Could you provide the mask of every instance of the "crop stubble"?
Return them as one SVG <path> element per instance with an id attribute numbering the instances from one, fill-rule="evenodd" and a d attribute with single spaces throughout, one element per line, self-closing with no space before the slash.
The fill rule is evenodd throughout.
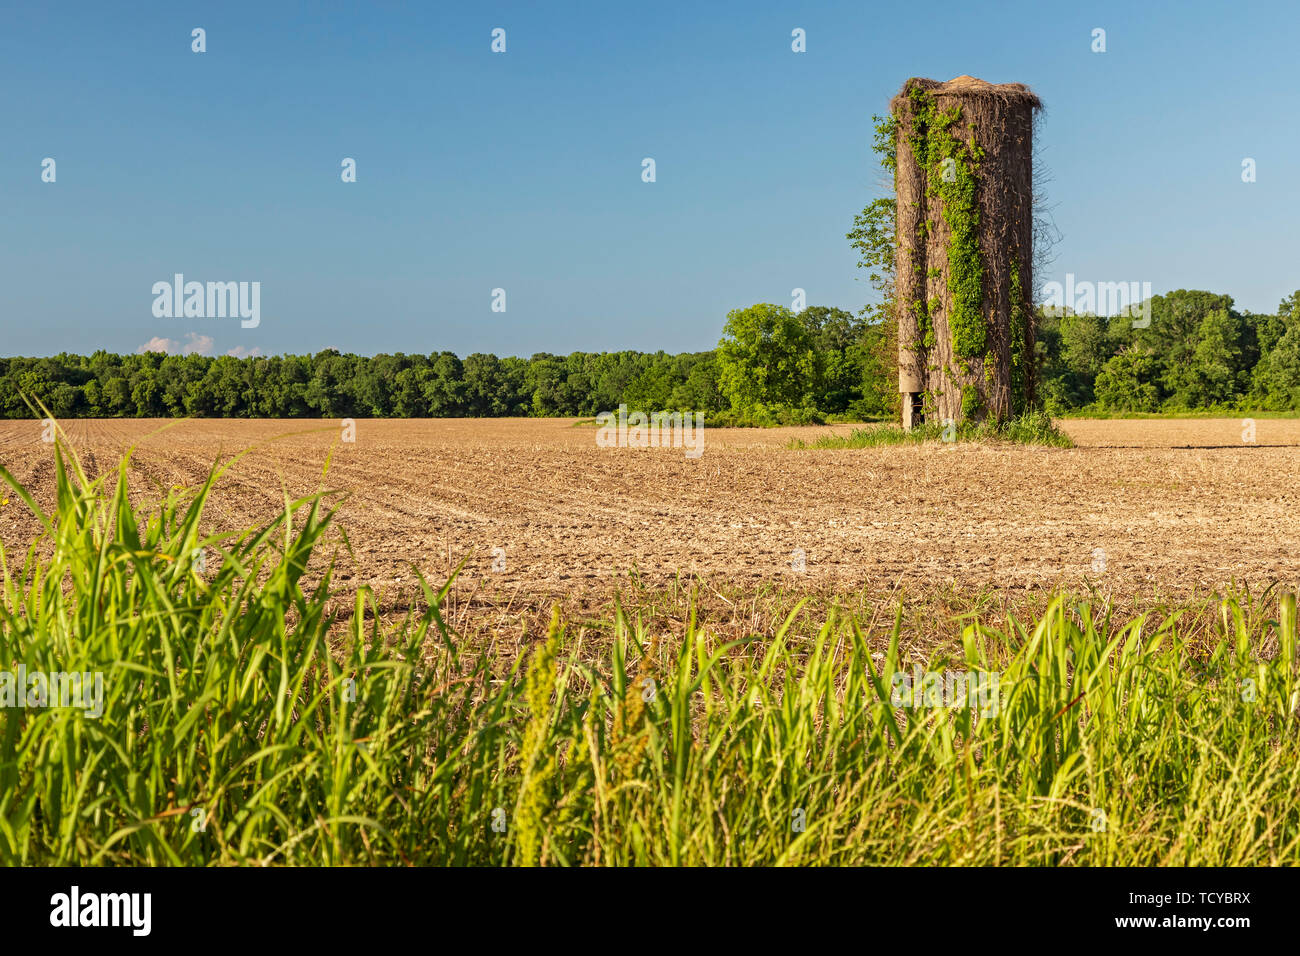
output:
<path id="1" fill-rule="evenodd" d="M 1300 560 L 1291 538 L 1300 486 L 1300 420 L 1260 419 L 1254 444 L 1243 443 L 1241 420 L 1064 421 L 1077 449 L 941 444 L 838 450 L 788 450 L 787 441 L 850 428 L 706 429 L 703 456 L 689 460 L 680 449 L 597 448 L 594 428 L 564 420 L 362 420 L 357 420 L 355 443 L 341 443 L 338 421 L 192 420 L 158 431 L 167 422 L 130 420 L 69 421 L 66 433 L 93 474 L 112 467 L 128 445 L 135 444 L 132 479 L 143 492 L 201 481 L 212 462 L 256 445 L 220 482 L 208 514 L 215 526 L 233 530 L 269 519 L 284 499 L 318 490 L 326 455 L 334 455 L 324 486 L 352 493 L 339 514 L 355 555 L 339 554 L 339 583 L 345 591 L 368 582 L 395 608 L 415 587 L 410 563 L 437 580 L 468 557 L 456 594 L 490 605 L 537 608 L 554 598 L 603 604 L 631 571 L 650 588 L 666 584 L 680 571 L 741 595 L 774 583 L 787 590 L 819 592 L 985 589 L 1013 592 L 1095 584 L 1115 594 L 1192 594 L 1236 583 L 1255 587 L 1300 581 Z M 49 503 L 53 495 L 52 445 L 42 443 L 37 422 L 1 422 L 0 461 Z M 13 494 L 0 514 L 0 537 L 13 561 L 37 530 L 25 507 Z"/>

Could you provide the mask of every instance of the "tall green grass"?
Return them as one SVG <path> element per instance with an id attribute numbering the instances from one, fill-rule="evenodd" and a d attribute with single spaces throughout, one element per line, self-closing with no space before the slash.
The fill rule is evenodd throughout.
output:
<path id="1" fill-rule="evenodd" d="M 289 501 L 265 527 L 205 539 L 202 516 L 219 471 L 200 487 L 132 507 L 124 466 L 106 480 L 90 480 L 59 446 L 55 507 L 46 515 L 26 489 L 0 470 L 46 531 L 21 558 L 4 554 L 0 652 L 10 669 L 104 672 L 104 713 L 97 719 L 71 708 L 0 709 L 0 862 L 7 864 L 1158 864 L 1293 864 L 1300 861 L 1300 764 L 1295 597 L 1282 595 L 1274 618 L 1242 600 L 1224 599 L 1214 633 L 1189 632 L 1180 617 L 1115 619 L 1104 605 L 1058 596 L 1039 619 L 992 628 L 974 619 L 955 622 L 949 651 L 914 661 L 901 640 L 901 613 L 882 628 L 828 607 L 821 626 L 805 626 L 802 604 L 772 630 L 724 644 L 690 614 L 667 631 L 620 607 L 607 619 L 575 627 L 557 613 L 527 653 L 503 662 L 483 638 L 457 636 L 440 613 L 447 591 L 424 584 L 422 607 L 385 626 L 373 595 L 363 588 L 346 614 L 332 611 L 330 561 L 321 548 L 334 513 L 327 493 Z M 998 674 L 997 709 L 901 707 L 890 697 L 895 675 L 916 666 Z M 207 549 L 206 569 L 195 568 L 195 548 Z"/>

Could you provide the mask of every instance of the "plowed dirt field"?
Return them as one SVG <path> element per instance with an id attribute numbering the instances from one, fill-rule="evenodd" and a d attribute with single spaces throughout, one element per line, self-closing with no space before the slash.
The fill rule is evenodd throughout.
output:
<path id="1" fill-rule="evenodd" d="M 346 590 L 366 582 L 392 599 L 413 588 L 412 564 L 437 580 L 466 558 L 457 594 L 534 608 L 554 596 L 603 600 L 629 572 L 651 587 L 666 584 L 680 571 L 741 592 L 771 583 L 798 590 L 981 588 L 1012 590 L 1095 584 L 1114 592 L 1178 594 L 1238 584 L 1300 583 L 1296 514 L 1300 498 L 1300 421 L 1259 419 L 1253 443 L 1244 441 L 1241 420 L 1064 421 L 1077 449 L 958 444 L 847 450 L 790 450 L 786 443 L 850 426 L 762 430 L 706 429 L 703 455 L 692 460 L 679 449 L 598 448 L 595 427 L 566 420 L 357 420 L 354 442 L 344 442 L 338 421 L 73 421 L 67 433 L 92 475 L 113 469 L 127 446 L 136 445 L 130 477 L 143 497 L 202 480 L 212 463 L 251 449 L 221 480 L 208 513 L 215 528 L 237 529 L 267 520 L 284 500 L 325 487 L 351 492 L 339 514 L 353 551 L 339 557 L 339 582 Z M 48 504 L 53 496 L 53 446 L 42 442 L 39 422 L 2 422 L 0 426 L 0 462 Z M 0 512 L 0 538 L 10 555 L 32 539 L 38 527 L 16 495 Z"/>

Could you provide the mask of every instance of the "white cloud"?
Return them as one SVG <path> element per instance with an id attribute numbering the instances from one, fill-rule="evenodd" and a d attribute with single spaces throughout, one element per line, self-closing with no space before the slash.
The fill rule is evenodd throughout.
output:
<path id="1" fill-rule="evenodd" d="M 174 353 L 180 348 L 179 343 L 172 339 L 157 337 L 153 337 L 146 343 L 139 346 L 136 351 L 137 354 L 143 354 L 149 352 L 155 352 Z"/>
<path id="2" fill-rule="evenodd" d="M 173 355 L 189 354 L 210 355 L 214 344 L 212 337 L 189 332 L 184 343 L 173 339 L 161 337 L 154 337 L 136 349 L 137 354 L 142 354 L 148 352 L 161 352 Z"/>
<path id="3" fill-rule="evenodd" d="M 238 358 L 253 357 L 258 357 L 262 355 L 260 347 L 255 347 L 251 349 L 247 349 L 243 346 L 238 346 L 224 353 L 227 355 Z"/>
<path id="4" fill-rule="evenodd" d="M 208 355 L 212 352 L 213 342 L 212 337 L 191 332 L 187 336 L 187 341 L 183 348 L 184 355 L 196 354 L 203 355 Z"/>

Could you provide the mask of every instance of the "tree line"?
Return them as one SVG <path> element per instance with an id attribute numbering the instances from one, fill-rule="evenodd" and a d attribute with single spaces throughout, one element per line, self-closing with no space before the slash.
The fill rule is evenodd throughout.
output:
<path id="1" fill-rule="evenodd" d="M 1125 412 L 1189 411 L 1216 409 L 1300 410 L 1300 290 L 1283 299 L 1273 315 L 1235 309 L 1232 296 L 1204 291 L 1179 290 L 1150 298 L 1150 325 L 1125 317 L 1101 317 L 1089 314 L 1040 315 L 1038 342 L 1041 399 L 1050 413 L 1074 411 Z"/>
<path id="2" fill-rule="evenodd" d="M 327 350 L 310 355 L 251 357 L 107 353 L 0 359 L 0 417 L 31 417 L 24 395 L 43 403 L 55 417 L 414 417 L 593 416 L 624 404 L 635 410 L 705 411 L 711 424 L 774 424 L 889 418 L 897 413 L 896 340 L 887 306 L 871 306 L 858 314 L 820 305 L 795 312 L 781 305 L 759 304 L 729 313 L 717 349 L 690 353 L 599 352 L 541 353 L 526 358 L 474 353 L 462 359 L 450 352 L 364 356 Z M 1149 327 L 1135 327 L 1132 318 L 1039 311 L 1036 361 L 1039 402 L 1052 414 L 1257 409 L 1300 410 L 1300 290 L 1283 300 L 1274 315 L 1238 310 L 1228 294 L 1180 290 L 1151 297 Z"/>
<path id="3" fill-rule="evenodd" d="M 861 321 L 845 311 L 815 306 L 795 314 L 779 307 L 758 306 L 732 313 L 742 334 L 773 338 L 774 349 L 753 338 L 744 348 L 675 354 L 628 351 L 556 355 L 543 352 L 526 358 L 477 353 L 462 358 L 452 353 L 355 355 L 330 349 L 315 354 L 247 357 L 164 354 L 156 351 L 124 356 L 99 350 L 89 357 L 68 353 L 36 358 L 0 358 L 0 417 L 32 417 L 26 398 L 40 402 L 56 417 L 415 417 L 593 416 L 625 404 L 636 410 L 706 411 L 710 422 L 820 421 L 829 415 L 868 416 L 886 411 L 862 401 L 863 361 L 869 358 L 862 343 L 872 338 Z M 749 351 L 772 358 L 772 368 L 754 373 L 765 383 L 754 392 Z M 799 353 L 791 364 L 774 356 L 781 350 Z M 752 314 L 761 317 L 757 325 L 744 319 Z"/>

